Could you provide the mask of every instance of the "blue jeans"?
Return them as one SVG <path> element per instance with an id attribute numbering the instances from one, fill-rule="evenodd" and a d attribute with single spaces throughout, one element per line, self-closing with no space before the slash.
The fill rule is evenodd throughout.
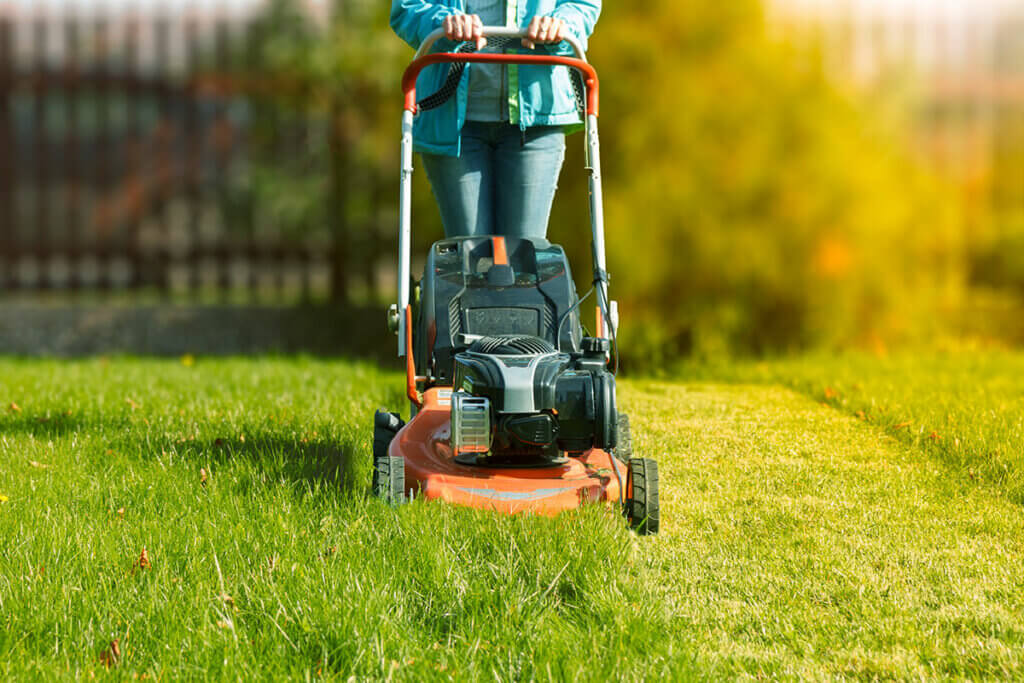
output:
<path id="1" fill-rule="evenodd" d="M 469 121 L 463 126 L 460 158 L 422 153 L 423 164 L 439 207 L 446 236 L 502 235 L 512 237 L 545 237 L 552 204 L 565 154 L 565 136 L 561 126 L 530 127 L 523 131 L 510 123 Z"/>

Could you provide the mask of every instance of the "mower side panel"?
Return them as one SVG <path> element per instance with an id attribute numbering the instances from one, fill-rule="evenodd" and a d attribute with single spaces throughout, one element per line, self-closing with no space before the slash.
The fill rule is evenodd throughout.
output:
<path id="1" fill-rule="evenodd" d="M 409 491 L 430 500 L 441 500 L 451 503 L 512 514 L 523 512 L 551 515 L 574 509 L 587 502 L 618 502 L 620 495 L 616 469 L 623 483 L 627 480 L 627 468 L 604 450 L 592 449 L 562 465 L 545 468 L 520 469 L 467 466 L 455 463 L 450 447 L 450 389 L 433 388 L 426 392 L 422 408 L 391 442 L 388 454 L 405 459 L 406 484 Z"/>

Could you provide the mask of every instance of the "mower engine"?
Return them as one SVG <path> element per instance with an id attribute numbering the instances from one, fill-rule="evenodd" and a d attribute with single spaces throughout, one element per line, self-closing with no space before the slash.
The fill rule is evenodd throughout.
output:
<path id="1" fill-rule="evenodd" d="M 547 341 L 534 335 L 483 336 L 455 356 L 454 389 L 452 396 L 451 441 L 456 458 L 459 463 L 515 466 L 548 465 L 562 453 L 579 454 L 591 448 L 613 449 L 617 440 L 615 377 L 606 370 L 607 339 L 583 338 L 580 352 L 560 353 Z"/>

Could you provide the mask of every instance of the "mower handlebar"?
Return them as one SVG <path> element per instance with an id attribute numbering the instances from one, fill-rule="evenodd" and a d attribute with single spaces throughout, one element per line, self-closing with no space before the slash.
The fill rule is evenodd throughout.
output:
<path id="1" fill-rule="evenodd" d="M 403 75 L 402 84 L 405 100 L 405 110 L 416 114 L 416 80 L 423 69 L 433 64 L 444 63 L 480 63 L 528 65 L 566 66 L 577 70 L 582 77 L 586 91 L 586 112 L 588 116 L 597 116 L 599 105 L 599 81 L 596 71 L 586 60 L 585 53 L 579 41 L 574 38 L 565 39 L 576 51 L 576 57 L 540 54 L 460 53 L 428 53 L 429 49 L 441 38 L 445 36 L 444 29 L 437 29 L 425 40 Z M 524 29 L 500 27 L 484 27 L 483 32 L 484 37 L 501 37 L 522 38 L 527 35 Z"/>
<path id="2" fill-rule="evenodd" d="M 488 38 L 492 37 L 499 38 L 526 38 L 527 34 L 526 29 L 498 26 L 484 26 L 483 31 L 483 37 Z M 442 27 L 428 35 L 418 49 L 414 59 L 418 59 L 428 54 L 436 42 L 445 37 L 445 31 Z M 585 51 L 580 41 L 574 36 L 566 35 L 563 40 L 573 48 L 576 58 L 582 61 L 587 62 Z"/>

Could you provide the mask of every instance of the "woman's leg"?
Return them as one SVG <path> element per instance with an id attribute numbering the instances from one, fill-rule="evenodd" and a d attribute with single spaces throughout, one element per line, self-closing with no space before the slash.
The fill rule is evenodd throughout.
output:
<path id="1" fill-rule="evenodd" d="M 525 145 L 523 135 L 518 127 L 510 125 L 502 136 L 495 153 L 495 199 L 497 234 L 513 237 L 546 237 L 551 208 L 565 155 L 565 136 L 562 128 L 557 126 L 528 128 L 525 132 Z"/>
<path id="2" fill-rule="evenodd" d="M 484 130 L 469 121 L 462 130 L 461 157 L 427 154 L 420 154 L 438 206 L 447 237 L 484 235 L 493 233 L 494 194 L 493 147 Z"/>

